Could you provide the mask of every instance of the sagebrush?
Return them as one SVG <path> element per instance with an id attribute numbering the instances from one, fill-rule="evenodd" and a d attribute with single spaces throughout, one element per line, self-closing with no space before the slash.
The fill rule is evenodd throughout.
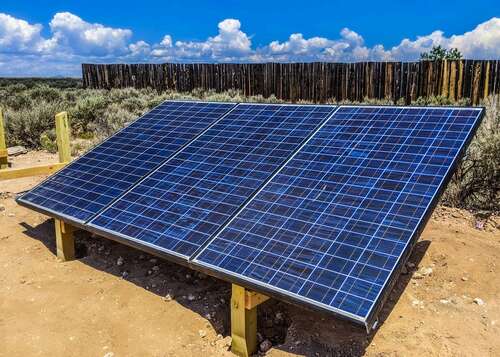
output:
<path id="1" fill-rule="evenodd" d="M 41 80 L 37 79 L 11 80 L 0 79 L 0 104 L 5 112 L 7 139 L 9 145 L 23 145 L 32 149 L 55 150 L 54 117 L 56 113 L 64 110 L 69 112 L 74 140 L 73 153 L 80 153 L 111 134 L 142 114 L 167 99 L 197 99 L 217 101 L 282 102 L 274 97 L 265 98 L 261 96 L 244 97 L 237 91 L 220 92 L 196 90 L 190 93 L 160 92 L 150 89 L 135 89 L 131 88 L 106 90 L 85 89 L 81 87 L 81 82 L 73 79 L 63 79 Z M 500 210 L 500 101 L 498 96 L 491 96 L 482 103 L 487 109 L 485 118 L 442 198 L 442 203 L 452 206 L 478 210 Z M 454 103 L 444 97 L 418 98 L 416 105 L 467 105 L 466 101 Z M 394 104 L 383 100 L 368 100 L 364 103 L 377 104 Z"/>

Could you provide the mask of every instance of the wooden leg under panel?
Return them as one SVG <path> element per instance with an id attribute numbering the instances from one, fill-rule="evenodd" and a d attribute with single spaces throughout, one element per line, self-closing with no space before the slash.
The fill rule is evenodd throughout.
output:
<path id="1" fill-rule="evenodd" d="M 57 252 L 57 256 L 60 260 L 65 261 L 75 260 L 75 255 L 74 230 L 72 226 L 65 224 L 62 220 L 55 219 L 56 246 Z"/>
<path id="2" fill-rule="evenodd" d="M 232 287 L 231 306 L 231 331 L 232 339 L 231 350 L 234 354 L 245 357 L 250 356 L 257 352 L 257 306 L 268 299 L 268 297 L 248 290 L 233 283 Z"/>

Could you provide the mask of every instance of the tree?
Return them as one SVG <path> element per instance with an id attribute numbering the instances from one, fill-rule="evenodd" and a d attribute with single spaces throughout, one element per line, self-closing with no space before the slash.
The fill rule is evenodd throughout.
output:
<path id="1" fill-rule="evenodd" d="M 421 60 L 428 60 L 432 61 L 439 60 L 460 60 L 463 56 L 457 48 L 446 49 L 439 45 L 437 46 L 433 46 L 430 51 L 421 53 Z"/>

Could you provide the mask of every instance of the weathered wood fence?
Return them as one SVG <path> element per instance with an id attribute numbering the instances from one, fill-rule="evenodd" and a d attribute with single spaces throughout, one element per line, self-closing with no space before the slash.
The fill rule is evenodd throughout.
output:
<path id="1" fill-rule="evenodd" d="M 179 64 L 175 63 L 155 64 L 82 64 L 83 83 L 85 87 L 94 88 L 151 87 L 160 90 L 171 90 L 186 92 L 196 89 L 213 90 L 220 92 L 232 89 L 238 90 L 244 95 L 261 95 L 265 97 L 274 95 L 278 98 L 290 101 L 304 100 L 317 102 L 334 101 L 362 101 L 367 98 L 374 99 L 387 99 L 409 103 L 420 97 L 443 96 L 455 100 L 469 98 L 473 104 L 490 94 L 500 92 L 500 60 L 459 60 L 455 61 L 384 62 L 334 63 L 272 63 L 250 64 Z"/>

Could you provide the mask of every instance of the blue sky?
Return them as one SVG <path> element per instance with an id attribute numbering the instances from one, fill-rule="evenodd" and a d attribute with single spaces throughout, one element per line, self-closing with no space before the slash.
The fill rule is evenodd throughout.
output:
<path id="1" fill-rule="evenodd" d="M 80 62 L 250 62 L 273 61 L 316 61 L 417 60 L 420 53 L 437 44 L 447 47 L 457 47 L 469 58 L 500 58 L 500 2 L 483 0 L 469 1 L 403 1 L 399 2 L 379 1 L 336 2 L 318 1 L 152 1 L 20 1 L 2 0 L 0 7 L 0 76 L 63 75 L 80 76 Z"/>

